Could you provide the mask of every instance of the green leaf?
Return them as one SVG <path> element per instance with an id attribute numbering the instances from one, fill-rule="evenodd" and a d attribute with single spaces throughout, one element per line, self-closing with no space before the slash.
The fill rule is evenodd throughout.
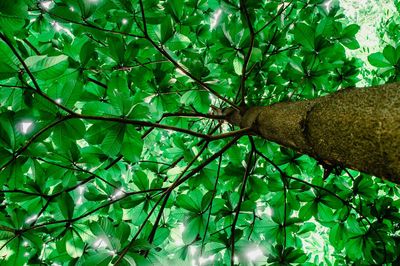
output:
<path id="1" fill-rule="evenodd" d="M 122 145 L 121 152 L 125 159 L 132 163 L 137 163 L 140 159 L 143 148 L 143 144 L 144 144 L 140 134 L 136 131 L 134 127 L 128 125 L 126 128 L 123 139 Z"/>
<path id="2" fill-rule="evenodd" d="M 16 0 L 14 1 L 1 1 L 0 4 L 0 13 L 22 17 L 27 16 L 28 8 L 28 6 L 24 0 Z"/>
<path id="3" fill-rule="evenodd" d="M 28 6 L 26 1 L 22 0 L 18 0 L 14 1 L 0 1 L 0 30 L 5 33 L 11 35 L 17 31 L 23 28 L 26 22 L 25 20 L 28 18 Z"/>
<path id="4" fill-rule="evenodd" d="M 187 225 L 186 223 L 185 229 L 182 234 L 182 238 L 185 244 L 191 244 L 196 238 L 200 231 L 201 225 L 202 227 L 202 222 L 201 217 L 195 217 L 195 218 L 191 220 Z"/>
<path id="5" fill-rule="evenodd" d="M 10 112 L 5 112 L 0 114 L 0 143 L 2 147 L 10 149 L 14 151 L 16 149 L 16 145 L 18 140 L 17 138 L 19 134 L 16 131 L 16 127 L 20 126 L 21 128 L 22 124 L 17 125 L 14 125 L 15 121 L 12 113 Z M 23 123 L 22 120 L 21 123 Z"/>
<path id="6" fill-rule="evenodd" d="M 363 247 L 364 249 L 363 241 L 362 237 L 354 237 L 347 240 L 345 245 L 346 251 L 349 257 L 354 260 L 361 259 L 363 256 Z"/>
<path id="7" fill-rule="evenodd" d="M 118 248 L 113 246 L 111 242 L 111 238 L 115 237 L 115 228 L 110 220 L 110 219 L 105 218 L 101 218 L 96 222 L 92 222 L 90 225 L 90 229 L 96 238 L 93 244 L 95 248 L 99 248 L 103 245 L 108 248 Z"/>
<path id="8" fill-rule="evenodd" d="M 71 147 L 68 142 L 69 140 L 74 141 L 79 140 L 83 138 L 86 132 L 86 128 L 84 122 L 80 120 L 71 120 L 60 124 L 56 126 L 53 130 L 53 138 L 54 144 L 58 147 L 68 149 L 72 148 Z"/>
<path id="9" fill-rule="evenodd" d="M 68 61 L 68 57 L 64 55 L 54 56 L 48 56 L 42 55 L 44 56 L 32 56 L 26 59 L 25 62 L 28 67 L 32 73 L 36 78 L 44 80 L 48 80 L 60 77 L 67 69 L 69 64 Z"/>
<path id="10" fill-rule="evenodd" d="M 85 140 L 90 144 L 94 145 L 99 144 L 103 141 L 105 136 L 115 125 L 114 123 L 95 123 L 89 127 L 85 136 Z"/>
<path id="11" fill-rule="evenodd" d="M 109 265 L 112 259 L 112 256 L 110 256 L 110 252 L 105 250 L 95 250 L 97 251 L 92 251 L 88 253 L 89 254 L 85 256 L 85 264 L 90 265 L 96 265 L 100 266 L 105 265 Z"/>
<path id="12" fill-rule="evenodd" d="M 338 209 L 343 207 L 344 206 L 342 201 L 336 197 L 332 195 L 326 195 L 322 197 L 321 196 L 320 202 L 331 208 Z"/>
<path id="13" fill-rule="evenodd" d="M 178 21 L 182 18 L 183 14 L 184 6 L 184 0 L 171 0 L 166 3 L 168 4 L 167 6 L 171 11 L 171 12 L 173 15 Z"/>
<path id="14" fill-rule="evenodd" d="M 136 171 L 133 176 L 134 182 L 140 190 L 145 190 L 149 189 L 149 179 L 146 173 L 142 171 Z"/>
<path id="15" fill-rule="evenodd" d="M 318 208 L 317 217 L 322 221 L 332 221 L 333 219 L 333 212 L 331 208 L 323 204 L 318 204 Z"/>
<path id="16" fill-rule="evenodd" d="M 19 61 L 18 60 L 11 50 L 7 45 L 7 44 L 2 41 L 0 41 L 0 79 L 6 79 L 15 76 L 18 70 Z"/>
<path id="17" fill-rule="evenodd" d="M 353 190 L 355 194 L 356 193 L 360 195 L 364 198 L 371 198 L 371 199 L 376 197 L 376 193 L 377 193 L 376 189 L 376 185 L 375 185 L 370 177 L 363 175 L 361 175 L 357 177 L 355 183 L 354 181 L 354 186 Z"/>
<path id="18" fill-rule="evenodd" d="M 80 7 L 83 18 L 87 19 L 88 18 L 96 11 L 96 9 L 100 7 L 102 3 L 102 0 L 93 1 L 82 0 L 78 0 L 79 7 Z"/>
<path id="19" fill-rule="evenodd" d="M 73 217 L 74 209 L 75 205 L 74 201 L 70 195 L 69 193 L 63 192 L 58 199 L 58 205 L 60 210 L 62 214 L 65 219 L 72 219 Z"/>
<path id="20" fill-rule="evenodd" d="M 8 246 L 12 251 L 12 253 L 8 259 L 6 261 L 8 265 L 24 265 L 27 261 L 29 258 L 24 256 L 24 249 L 21 237 L 18 237 L 11 241 L 11 242 Z"/>
<path id="21" fill-rule="evenodd" d="M 81 256 L 82 256 L 84 249 L 85 244 L 79 234 L 75 232 L 75 230 L 71 229 L 73 230 L 68 230 L 65 236 L 63 237 L 65 238 L 66 250 L 69 256 L 73 258 L 77 258 Z"/>
<path id="22" fill-rule="evenodd" d="M 84 85 L 82 80 L 82 76 L 80 76 L 78 72 L 73 72 L 63 76 L 62 78 L 58 79 L 61 84 L 58 86 L 54 86 L 49 89 L 48 94 L 56 101 L 64 106 L 69 108 L 73 108 L 77 102 L 84 91 L 83 89 Z"/>
<path id="23" fill-rule="evenodd" d="M 314 50 L 315 46 L 314 41 L 315 37 L 315 33 L 314 29 L 307 25 L 303 23 L 299 23 L 295 26 L 294 31 L 294 37 L 296 41 L 302 45 L 305 49 L 310 50 Z"/>
<path id="24" fill-rule="evenodd" d="M 70 8 L 72 7 L 65 5 L 66 6 L 60 5 L 58 5 L 52 8 L 51 11 L 50 13 L 49 11 L 50 16 L 54 18 L 55 19 L 60 19 L 58 18 L 74 21 L 80 21 L 81 19 L 80 12 L 76 12 L 77 8 L 78 9 L 75 3 L 72 5 L 73 9 Z"/>
<path id="25" fill-rule="evenodd" d="M 25 24 L 25 20 L 23 18 L 15 16 L 16 15 L 9 15 L 1 13 L 0 14 L 0 28 L 2 31 L 7 33 L 11 35 L 13 33 L 21 29 L 22 29 Z"/>
<path id="26" fill-rule="evenodd" d="M 120 153 L 121 150 L 126 128 L 125 125 L 117 125 L 109 130 L 106 134 L 103 141 L 102 142 L 102 147 L 105 154 L 111 157 L 113 157 Z"/>
<path id="27" fill-rule="evenodd" d="M 170 18 L 169 17 L 165 17 L 167 18 L 164 18 L 162 23 L 161 23 L 158 37 L 159 37 L 161 43 L 163 44 L 165 43 L 173 36 L 174 32 L 172 22 Z"/>
<path id="28" fill-rule="evenodd" d="M 127 114 L 128 110 L 132 108 L 132 102 L 130 99 L 126 73 L 122 72 L 114 72 L 108 82 L 107 96 L 109 97 L 109 100 L 113 107 L 118 110 L 119 114 Z"/>
<path id="29" fill-rule="evenodd" d="M 17 71 L 15 67 L 8 65 L 3 62 L 0 62 L 0 80 L 3 79 L 7 79 L 12 77 L 16 75 Z"/>
<path id="30" fill-rule="evenodd" d="M 289 248 L 285 250 L 284 255 L 286 252 L 285 259 L 287 261 L 293 263 L 303 263 L 307 261 L 307 256 L 304 252 L 304 251 L 300 249 L 295 249 Z"/>
<path id="31" fill-rule="evenodd" d="M 117 63 L 121 64 L 124 62 L 125 58 L 124 59 L 125 51 L 125 45 L 123 39 L 119 36 L 111 36 L 109 37 L 110 41 L 110 45 L 107 51 L 111 56 Z M 120 73 L 112 73 L 117 75 Z"/>
<path id="32" fill-rule="evenodd" d="M 233 61 L 233 65 L 235 73 L 240 76 L 242 75 L 243 65 L 243 60 L 240 59 L 236 57 L 235 58 Z"/>
<path id="33" fill-rule="evenodd" d="M 156 246 L 163 244 L 167 238 L 168 238 L 170 234 L 170 230 L 168 228 L 162 227 L 160 229 L 159 227 L 155 235 L 154 240 L 154 245 L 158 245 Z"/>
<path id="34" fill-rule="evenodd" d="M 376 67 L 391 67 L 392 65 L 385 57 L 382 53 L 378 52 L 377 52 L 368 56 L 368 60 L 370 63 L 372 65 Z"/>
<path id="35" fill-rule="evenodd" d="M 341 39 L 341 43 L 348 48 L 354 50 L 360 48 L 360 46 L 358 42 L 355 38 L 348 38 L 346 39 Z"/>
<path id="36" fill-rule="evenodd" d="M 304 223 L 301 227 L 299 231 L 297 231 L 297 234 L 306 234 L 310 232 L 314 232 L 316 228 L 316 225 L 314 223 L 310 222 L 305 222 L 307 223 Z"/>
<path id="37" fill-rule="evenodd" d="M 268 187 L 267 183 L 263 180 L 257 177 L 253 176 L 251 176 L 250 180 L 249 180 L 253 191 L 254 191 L 262 195 L 268 192 Z"/>
<path id="38" fill-rule="evenodd" d="M 342 223 L 336 223 L 331 229 L 329 233 L 329 239 L 331 244 L 336 248 L 340 250 L 341 250 L 346 242 L 347 231 L 344 224 Z"/>
<path id="39" fill-rule="evenodd" d="M 18 189 L 23 181 L 23 173 L 20 162 L 14 160 L 8 167 L 1 171 L 0 172 L 0 178 L 1 182 L 5 182 L 11 190 L 12 189 Z M 12 156 L 6 158 L 7 163 L 11 157 Z"/>
<path id="40" fill-rule="evenodd" d="M 309 220 L 312 216 L 316 215 L 316 214 L 318 210 L 318 206 L 317 204 L 313 202 L 309 202 L 302 207 L 301 208 L 299 212 L 299 218 L 305 221 Z"/>
<path id="41" fill-rule="evenodd" d="M 210 105 L 211 101 L 209 97 L 209 93 L 205 91 L 201 91 L 194 90 L 190 91 L 189 91 L 182 95 L 181 99 L 181 103 L 187 105 L 193 105 L 196 110 L 201 113 L 207 113 L 210 107 Z"/>
<path id="42" fill-rule="evenodd" d="M 350 38 L 354 37 L 359 30 L 360 30 L 360 26 L 356 24 L 351 24 L 353 25 L 350 25 L 343 29 L 342 34 L 342 38 Z"/>
<path id="43" fill-rule="evenodd" d="M 181 194 L 176 198 L 176 202 L 179 207 L 180 205 L 180 207 L 195 213 L 199 212 L 201 208 L 197 204 L 190 196 L 185 194 Z"/>
<path id="44" fill-rule="evenodd" d="M 85 66 L 95 54 L 95 46 L 91 41 L 87 41 L 81 48 L 80 53 L 80 59 L 82 66 Z"/>
<path id="45" fill-rule="evenodd" d="M 99 193 L 100 192 L 92 187 L 90 187 L 85 191 L 84 195 L 85 199 L 89 200 L 90 201 L 99 201 L 108 199 L 109 197 L 108 195 Z"/>
<path id="46" fill-rule="evenodd" d="M 118 113 L 117 110 L 118 107 L 114 107 L 113 105 L 107 103 L 101 102 L 96 102 L 86 102 L 82 109 L 82 113 L 84 114 L 95 115 L 121 115 L 121 113 Z"/>
<path id="47" fill-rule="evenodd" d="M 190 44 L 191 43 L 190 39 L 186 36 L 182 34 L 178 33 L 176 33 L 172 38 L 168 40 L 166 44 L 172 51 L 176 51 L 181 50 L 187 48 Z"/>
<path id="48" fill-rule="evenodd" d="M 389 45 L 385 47 L 383 51 L 383 55 L 392 66 L 396 65 L 399 55 L 397 55 L 396 50 L 393 46 Z"/>

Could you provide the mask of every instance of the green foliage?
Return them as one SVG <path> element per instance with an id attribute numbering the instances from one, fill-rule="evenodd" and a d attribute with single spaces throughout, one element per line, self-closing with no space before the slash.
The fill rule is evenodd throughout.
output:
<path id="1" fill-rule="evenodd" d="M 400 192 L 396 186 L 355 171 L 339 168 L 327 173 L 317 161 L 271 142 L 244 134 L 223 121 L 221 115 L 226 107 L 263 105 L 318 97 L 355 84 L 359 81 L 360 59 L 346 57 L 346 51 L 358 49 L 360 45 L 355 37 L 360 25 L 345 25 L 341 11 L 336 6 L 328 9 L 322 0 L 281 2 L 277 1 L 223 0 L 160 1 L 156 0 L 65 0 L 49 1 L 16 0 L 0 2 L 0 209 L 0 265 L 86 265 L 95 264 L 148 265 L 209 260 L 209 264 L 326 265 L 394 265 L 399 261 Z M 392 44 L 368 57 L 369 64 L 377 68 L 375 82 L 399 80 L 400 46 Z"/>
<path id="2" fill-rule="evenodd" d="M 396 48 L 388 44 L 383 50 L 383 52 L 377 52 L 372 54 L 368 56 L 369 63 L 373 66 L 378 68 L 377 74 L 382 78 L 387 79 L 390 81 L 398 81 L 400 78 L 400 46 Z"/>

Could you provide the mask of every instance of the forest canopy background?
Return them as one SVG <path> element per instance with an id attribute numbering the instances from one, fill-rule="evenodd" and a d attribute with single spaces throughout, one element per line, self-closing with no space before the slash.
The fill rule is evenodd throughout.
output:
<path id="1" fill-rule="evenodd" d="M 0 258 L 3 265 L 110 265 L 144 265 L 174 263 L 198 265 L 256 264 L 281 265 L 394 265 L 399 263 L 400 191 L 395 184 L 350 169 L 329 165 L 254 135 L 249 128 L 237 128 L 225 121 L 227 108 L 236 109 L 317 98 L 348 87 L 375 85 L 399 81 L 400 73 L 400 5 L 399 1 L 341 1 L 346 10 L 341 9 L 338 1 L 310 0 L 272 1 L 242 0 L 166 0 L 55 0 L 51 1 L 9 0 L 0 2 L 0 207 Z"/>

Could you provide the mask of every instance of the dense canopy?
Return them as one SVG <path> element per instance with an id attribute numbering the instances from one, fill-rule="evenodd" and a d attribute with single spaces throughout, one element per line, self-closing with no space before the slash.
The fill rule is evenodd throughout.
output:
<path id="1" fill-rule="evenodd" d="M 377 21 L 379 34 L 382 38 L 381 51 L 369 54 L 367 62 L 352 56 L 362 45 L 355 37 L 361 26 L 349 23 L 336 1 L 314 0 L 268 1 L 244 0 L 1 0 L 0 5 L 0 203 L 0 265 L 161 265 L 171 263 L 186 265 L 252 265 L 396 265 L 400 260 L 400 191 L 395 184 L 352 170 L 322 162 L 257 136 L 248 128 L 239 128 L 225 119 L 229 111 L 320 97 L 361 82 L 372 85 L 400 80 L 399 14 L 388 20 Z M 394 4 L 400 12 L 400 3 L 396 0 Z"/>

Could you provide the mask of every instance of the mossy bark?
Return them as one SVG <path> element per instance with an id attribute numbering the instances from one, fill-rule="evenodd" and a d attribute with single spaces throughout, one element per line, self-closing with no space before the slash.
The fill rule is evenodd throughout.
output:
<path id="1" fill-rule="evenodd" d="M 356 88 L 346 89 L 330 95 L 311 100 L 279 103 L 264 107 L 251 107 L 242 115 L 239 123 L 241 127 L 252 127 L 258 134 L 266 139 L 273 141 L 334 165 L 340 165 L 351 168 L 386 179 L 400 184 L 400 83 L 396 83 L 364 88 Z"/>

